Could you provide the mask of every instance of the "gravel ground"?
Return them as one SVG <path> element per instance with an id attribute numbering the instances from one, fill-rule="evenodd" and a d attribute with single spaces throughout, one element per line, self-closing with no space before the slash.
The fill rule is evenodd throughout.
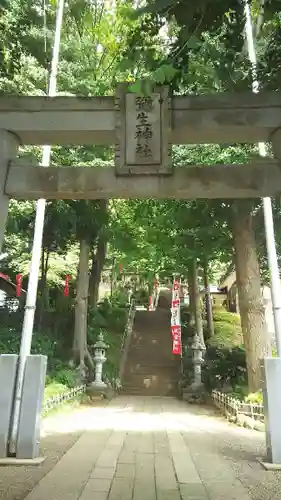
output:
<path id="1" fill-rule="evenodd" d="M 199 407 L 190 407 L 190 413 L 197 414 L 200 420 L 201 433 L 196 433 L 193 437 L 190 433 L 185 437 L 192 453 L 203 451 L 211 453 L 216 450 L 226 461 L 237 477 L 248 490 L 252 500 L 281 500 L 281 472 L 275 471 L 266 471 L 259 462 L 260 458 L 263 461 L 266 455 L 265 433 L 239 427 L 226 421 L 216 410 L 210 409 L 203 409 Z"/>

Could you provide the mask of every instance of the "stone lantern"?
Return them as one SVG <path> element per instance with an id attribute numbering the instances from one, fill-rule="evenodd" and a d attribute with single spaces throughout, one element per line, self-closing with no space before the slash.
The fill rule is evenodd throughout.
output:
<path id="1" fill-rule="evenodd" d="M 197 389 L 198 389 L 203 386 L 202 377 L 202 365 L 204 362 L 204 355 L 203 353 L 205 352 L 206 348 L 204 344 L 201 340 L 197 333 L 193 336 L 193 341 L 191 346 L 193 354 L 194 380 L 192 386 Z"/>
<path id="2" fill-rule="evenodd" d="M 92 382 L 91 386 L 94 387 L 102 389 L 107 387 L 107 385 L 102 379 L 102 375 L 103 365 L 107 358 L 106 357 L 106 351 L 109 346 L 104 342 L 103 334 L 100 332 L 98 336 L 97 342 L 94 345 L 94 359 L 93 357 L 95 364 L 95 378 L 94 382 Z"/>

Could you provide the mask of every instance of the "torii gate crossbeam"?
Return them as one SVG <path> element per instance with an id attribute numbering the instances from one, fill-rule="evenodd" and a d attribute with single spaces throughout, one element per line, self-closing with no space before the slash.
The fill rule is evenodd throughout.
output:
<path id="1" fill-rule="evenodd" d="M 220 93 L 206 96 L 176 96 L 171 99 L 171 126 L 170 142 L 174 144 L 225 143 L 255 143 L 261 141 L 268 141 L 272 132 L 281 126 L 281 92 L 274 92 L 255 94 L 251 92 L 237 94 Z M 0 97 L 0 129 L 11 131 L 17 135 L 21 144 L 38 145 L 48 144 L 111 145 L 115 144 L 115 97 L 92 97 L 88 98 L 66 97 Z"/>
<path id="2" fill-rule="evenodd" d="M 281 164 L 270 159 L 265 162 L 258 161 L 242 165 L 191 165 L 175 168 L 173 175 L 165 176 L 132 176 L 116 177 L 115 167 L 55 167 L 43 168 L 14 163 L 9 167 L 5 189 L 5 194 L 10 198 L 35 200 L 40 198 L 55 199 L 103 199 L 118 198 L 127 199 L 131 198 L 184 199 L 206 198 L 210 199 L 231 198 L 258 198 L 268 196 L 274 196 L 280 193 L 281 183 Z"/>

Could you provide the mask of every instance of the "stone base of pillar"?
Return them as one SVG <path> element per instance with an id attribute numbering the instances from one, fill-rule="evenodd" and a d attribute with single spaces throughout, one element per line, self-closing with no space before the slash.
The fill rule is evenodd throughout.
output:
<path id="1" fill-rule="evenodd" d="M 266 443 L 267 453 L 266 462 L 272 464 L 278 464 L 281 468 L 281 427 L 280 423 L 281 407 L 281 394 L 280 390 L 281 370 L 281 357 L 275 358 L 266 358 L 261 362 L 262 374 L 263 394 L 265 418 L 266 438 Z"/>
<path id="2" fill-rule="evenodd" d="M 1 415 L 0 424 L 0 464 L 12 465 L 17 463 L 32 464 L 43 460 L 39 457 L 40 431 L 40 419 L 43 401 L 44 390 L 47 361 L 47 356 L 33 355 L 27 356 L 23 385 L 21 407 L 19 417 L 17 438 L 14 444 L 13 454 L 8 448 L 8 440 L 11 428 L 12 416 L 12 408 L 14 396 L 14 390 L 18 357 L 17 355 L 0 355 L 0 411 Z"/>
<path id="3" fill-rule="evenodd" d="M 111 386 L 106 384 L 102 382 L 103 386 L 99 383 L 93 382 L 87 386 L 86 390 L 86 394 L 90 399 L 91 401 L 98 400 L 106 399 L 110 399 L 114 396 L 114 392 Z"/>
<path id="4" fill-rule="evenodd" d="M 0 357 L 0 416 L 1 414 L 0 423 L 0 460 L 7 457 L 7 452 L 9 432 L 11 421 L 11 416 L 16 378 L 18 355 L 10 354 L 2 354 Z"/>
<path id="5" fill-rule="evenodd" d="M 107 384 L 105 382 L 101 381 L 93 381 L 90 385 L 90 387 L 98 389 L 105 389 L 107 388 Z"/>
<path id="6" fill-rule="evenodd" d="M 27 357 L 23 387 L 22 402 L 19 423 L 16 456 L 17 459 L 34 459 L 40 457 L 40 445 L 41 415 L 43 404 L 45 381 L 47 366 L 47 357 L 42 355 L 29 355 Z"/>
<path id="7" fill-rule="evenodd" d="M 203 384 L 198 385 L 194 383 L 189 386 L 182 389 L 182 400 L 183 400 L 191 404 L 202 404 L 206 402 L 206 394 L 205 389 Z"/>

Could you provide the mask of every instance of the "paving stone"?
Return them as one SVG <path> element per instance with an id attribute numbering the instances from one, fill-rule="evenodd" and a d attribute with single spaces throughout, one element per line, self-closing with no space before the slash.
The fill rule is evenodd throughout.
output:
<path id="1" fill-rule="evenodd" d="M 156 481 L 157 493 L 161 491 L 168 491 L 177 490 L 177 483 L 173 463 L 171 458 L 160 455 L 156 455 L 155 460 L 155 473 Z"/>
<path id="2" fill-rule="evenodd" d="M 112 480 L 110 479 L 89 479 L 89 480 L 86 485 L 84 491 L 87 490 L 91 492 L 103 492 L 108 493 L 111 485 Z"/>
<path id="3" fill-rule="evenodd" d="M 180 432 L 169 432 L 168 435 L 169 442 L 177 478 L 179 483 L 201 483 L 201 480 L 199 476 L 192 458 L 188 448 L 184 439 Z"/>
<path id="4" fill-rule="evenodd" d="M 139 453 L 135 455 L 136 469 L 136 478 L 142 479 L 152 477 L 154 477 L 155 473 L 155 459 L 154 455 L 148 454 L 143 454 Z"/>
<path id="5" fill-rule="evenodd" d="M 124 431 L 120 432 L 114 432 L 110 437 L 107 443 L 107 449 L 115 448 L 116 447 L 120 449 L 121 449 L 125 440 L 126 436 L 126 432 L 122 432 Z"/>
<path id="6" fill-rule="evenodd" d="M 114 478 L 108 498 L 108 500 L 132 500 L 134 482 L 133 478 Z"/>
<path id="7" fill-rule="evenodd" d="M 143 433 L 141 437 L 140 436 L 138 445 L 137 449 L 137 452 L 142 453 L 149 453 L 153 454 L 154 452 L 153 438 L 152 434 L 147 434 Z"/>
<path id="8" fill-rule="evenodd" d="M 138 448 L 139 444 L 139 438 L 141 435 L 141 433 L 136 433 L 130 432 L 126 437 L 124 443 L 124 449 L 125 447 L 127 451 L 132 452 L 136 452 Z"/>
<path id="9" fill-rule="evenodd" d="M 201 484 L 202 482 L 191 456 L 187 449 L 186 453 L 172 453 L 174 465 L 176 472 L 176 476 L 179 483 L 196 483 Z"/>
<path id="10" fill-rule="evenodd" d="M 77 500 L 80 496 L 81 492 L 86 484 L 97 460 L 111 433 L 106 431 L 97 433 L 86 432 L 62 458 L 58 463 L 39 483 L 27 496 L 25 500 L 46 500 L 50 498 L 53 500 Z"/>
<path id="11" fill-rule="evenodd" d="M 161 491 L 157 490 L 157 500 L 181 500 L 181 496 L 179 490 L 177 489 L 173 489 L 175 490 L 171 490 Z"/>
<path id="12" fill-rule="evenodd" d="M 170 448 L 167 433 L 165 432 L 157 432 L 153 434 L 154 448 L 154 453 L 157 454 L 163 454 L 169 456 L 170 454 Z"/>
<path id="13" fill-rule="evenodd" d="M 202 483 L 200 484 L 196 484 L 192 483 L 186 484 L 179 484 L 181 496 L 181 500 L 209 500 L 206 490 Z"/>
<path id="14" fill-rule="evenodd" d="M 118 458 L 118 463 L 129 464 L 134 464 L 135 462 L 135 452 L 130 451 L 126 448 L 123 448 Z"/>
<path id="15" fill-rule="evenodd" d="M 85 489 L 82 494 L 79 498 L 79 500 L 107 500 L 108 497 L 108 493 L 106 492 L 92 492 L 91 490 L 87 489 Z"/>
<path id="16" fill-rule="evenodd" d="M 145 478 L 136 478 L 134 486 L 133 500 L 156 500 L 156 489 L 155 480 L 154 476 L 148 476 Z"/>
<path id="17" fill-rule="evenodd" d="M 180 432 L 168 432 L 168 440 L 171 452 L 174 453 L 182 453 L 186 452 L 187 448 L 185 441 L 183 437 Z"/>
<path id="18" fill-rule="evenodd" d="M 116 470 L 115 477 L 124 478 L 129 477 L 134 478 L 135 476 L 135 465 L 133 464 L 119 464 L 118 462 Z"/>
<path id="19" fill-rule="evenodd" d="M 95 478 L 100 479 L 108 479 L 112 480 L 114 476 L 116 468 L 102 467 L 95 467 L 91 474 L 90 478 L 93 479 Z"/>
<path id="20" fill-rule="evenodd" d="M 111 451 L 106 449 L 102 451 L 102 452 L 95 465 L 99 468 L 107 468 L 105 467 L 111 468 L 115 468 L 117 463 L 119 452 Z"/>

